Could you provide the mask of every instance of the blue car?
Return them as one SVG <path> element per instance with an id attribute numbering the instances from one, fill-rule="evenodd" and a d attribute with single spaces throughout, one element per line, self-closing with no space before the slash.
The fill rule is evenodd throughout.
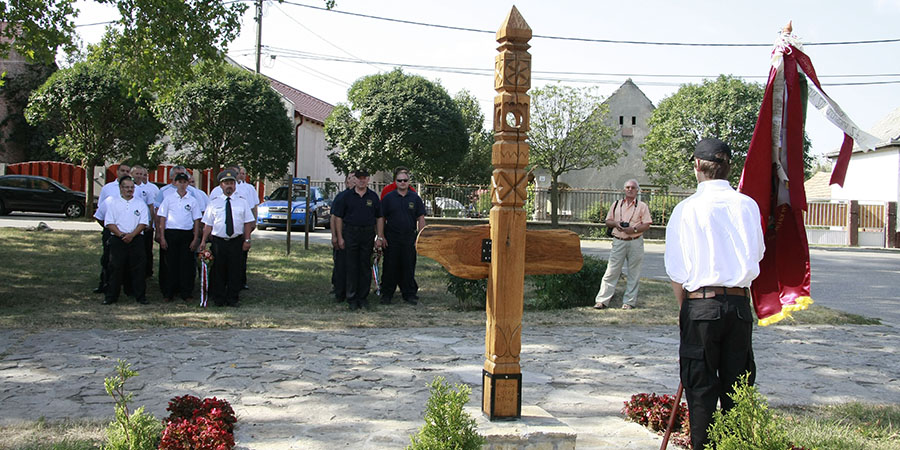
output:
<path id="1" fill-rule="evenodd" d="M 269 196 L 265 197 L 265 201 L 258 206 L 257 228 L 262 229 L 270 228 L 286 229 L 288 216 L 288 187 L 280 187 Z M 309 231 L 313 231 L 316 226 L 330 227 L 331 206 L 330 201 L 326 200 L 318 187 L 312 187 L 309 206 L 310 221 L 311 227 Z M 301 230 L 306 226 L 306 201 L 305 196 L 296 196 L 292 199 L 291 228 Z"/>

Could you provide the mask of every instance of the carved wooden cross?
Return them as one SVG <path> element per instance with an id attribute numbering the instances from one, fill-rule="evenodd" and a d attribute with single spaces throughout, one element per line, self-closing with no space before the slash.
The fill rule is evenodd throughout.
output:
<path id="1" fill-rule="evenodd" d="M 574 273 L 581 269 L 583 261 L 578 236 L 573 232 L 561 230 L 526 230 L 526 213 L 523 208 L 526 198 L 527 172 L 529 145 L 525 142 L 529 128 L 531 57 L 527 51 L 533 31 L 513 6 L 497 33 L 498 51 L 495 61 L 494 125 L 495 141 L 492 148 L 492 178 L 490 224 L 467 227 L 445 226 L 428 226 L 421 231 L 416 244 L 418 253 L 436 260 L 452 274 L 467 279 L 488 278 L 486 310 L 486 344 L 483 377 L 483 412 L 492 420 L 499 418 L 513 419 L 521 417 L 521 373 L 520 360 L 524 281 L 524 274 Z"/>

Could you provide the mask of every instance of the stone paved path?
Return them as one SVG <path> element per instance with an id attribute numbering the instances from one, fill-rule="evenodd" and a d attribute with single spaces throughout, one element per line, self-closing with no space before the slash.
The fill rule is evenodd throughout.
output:
<path id="1" fill-rule="evenodd" d="M 256 330 L 161 329 L 133 331 L 85 330 L 54 330 L 35 332 L 0 330 L 0 425 L 41 418 L 111 417 L 113 406 L 103 390 L 103 378 L 110 375 L 118 357 L 127 359 L 141 373 L 128 387 L 135 395 L 135 405 L 144 405 L 157 417 L 164 417 L 167 400 L 176 395 L 218 396 L 231 402 L 239 416 L 236 438 L 240 449 L 400 449 L 419 426 L 428 395 L 427 384 L 438 374 L 454 383 L 465 382 L 474 387 L 470 405 L 479 405 L 484 328 L 420 329 Z M 677 331 L 674 327 L 525 328 L 521 361 L 524 369 L 523 403 L 540 406 L 578 431 L 578 449 L 658 449 L 660 439 L 639 426 L 622 421 L 619 411 L 624 401 L 637 392 L 675 393 L 677 385 Z M 900 339 L 892 326 L 850 327 L 782 327 L 757 328 L 754 341 L 759 369 L 758 386 L 772 404 L 840 403 L 848 400 L 900 404 Z"/>

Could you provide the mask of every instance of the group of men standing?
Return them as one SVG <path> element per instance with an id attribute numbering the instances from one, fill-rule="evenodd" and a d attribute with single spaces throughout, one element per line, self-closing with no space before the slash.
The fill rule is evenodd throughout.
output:
<path id="1" fill-rule="evenodd" d="M 418 233 L 425 225 L 425 211 L 424 204 L 418 194 L 410 186 L 410 170 L 399 166 L 394 172 L 394 181 L 384 189 L 381 198 L 368 187 L 370 173 L 364 169 L 355 170 L 346 178 L 347 189 L 337 195 L 333 203 L 331 224 L 334 265 L 332 280 L 336 300 L 340 302 L 347 301 L 351 310 L 369 307 L 368 295 L 371 288 L 373 256 L 375 251 L 383 252 L 384 258 L 380 291 L 382 304 L 390 304 L 398 286 L 405 302 L 414 305 L 418 303 L 418 286 L 414 277 L 416 261 L 415 240 Z"/>
<path id="2" fill-rule="evenodd" d="M 185 166 L 173 166 L 169 172 L 170 184 L 160 188 L 149 182 L 147 168 L 122 163 L 117 169 L 117 178 L 102 188 L 94 217 L 103 228 L 100 284 L 93 292 L 105 294 L 103 304 L 117 303 L 122 287 L 140 303 L 146 304 L 146 279 L 152 275 L 153 241 L 159 242 L 158 279 L 164 302 L 170 302 L 177 296 L 192 303 L 197 270 L 196 255 L 205 249 L 207 242 L 211 242 L 213 258 L 220 262 L 213 267 L 209 282 L 210 297 L 217 306 L 238 306 L 238 291 L 249 288 L 246 281 L 246 265 L 251 233 L 255 226 L 258 195 L 252 184 L 244 182 L 246 171 L 239 167 L 228 168 L 219 175 L 220 185 L 208 195 L 193 186 L 193 181 Z M 233 242 L 238 237 L 244 238 L 236 246 Z"/>

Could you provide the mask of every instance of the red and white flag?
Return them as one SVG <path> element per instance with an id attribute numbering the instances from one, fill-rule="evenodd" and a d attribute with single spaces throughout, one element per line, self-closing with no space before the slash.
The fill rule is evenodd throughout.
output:
<path id="1" fill-rule="evenodd" d="M 760 266 L 760 274 L 750 288 L 760 326 L 776 323 L 794 311 L 806 309 L 813 301 L 810 296 L 810 269 L 808 243 L 803 220 L 803 213 L 807 208 L 804 181 L 803 149 L 804 141 L 805 106 L 808 101 L 845 132 L 841 153 L 833 173 L 831 183 L 842 184 L 855 138 L 861 146 L 873 149 L 878 140 L 857 127 L 832 99 L 825 94 L 819 82 L 810 59 L 802 50 L 802 44 L 791 32 L 790 23 L 776 41 L 764 97 L 746 159 L 739 190 L 756 201 L 761 212 L 766 251 Z"/>

